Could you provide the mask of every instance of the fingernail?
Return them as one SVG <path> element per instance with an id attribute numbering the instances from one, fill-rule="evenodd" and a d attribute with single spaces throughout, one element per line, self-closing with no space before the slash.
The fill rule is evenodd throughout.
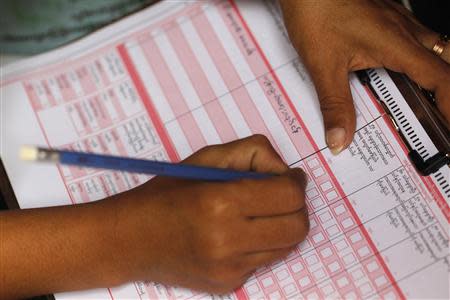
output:
<path id="1" fill-rule="evenodd" d="M 339 154 L 343 149 L 345 141 L 346 132 L 344 128 L 332 128 L 326 132 L 326 141 L 329 148 L 331 152 L 335 155 Z"/>

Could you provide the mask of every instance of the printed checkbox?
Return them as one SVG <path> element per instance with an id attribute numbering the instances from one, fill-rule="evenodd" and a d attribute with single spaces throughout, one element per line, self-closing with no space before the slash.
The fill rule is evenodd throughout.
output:
<path id="1" fill-rule="evenodd" d="M 327 200 L 330 201 L 335 200 L 338 196 L 338 195 L 335 191 L 331 191 L 327 193 L 326 196 Z"/>
<path id="2" fill-rule="evenodd" d="M 350 239 L 353 244 L 354 243 L 358 242 L 362 240 L 362 237 L 360 233 L 358 232 L 355 233 L 350 236 Z"/>
<path id="3" fill-rule="evenodd" d="M 305 259 L 305 260 L 309 266 L 311 266 L 317 263 L 318 261 L 317 256 L 316 258 L 316 254 L 315 256 L 314 254 L 310 256 Z"/>
<path id="4" fill-rule="evenodd" d="M 352 226 L 354 223 L 352 219 L 351 218 L 347 218 L 345 219 L 344 219 L 341 223 L 344 228 L 348 228 Z"/>
<path id="5" fill-rule="evenodd" d="M 295 263 L 290 266 L 292 271 L 292 272 L 297 273 L 303 270 L 304 268 L 302 264 L 303 263 L 297 262 Z"/>
<path id="6" fill-rule="evenodd" d="M 359 288 L 362 294 L 363 295 L 367 295 L 373 291 L 372 286 L 368 283 L 364 283 L 366 284 L 361 285 Z"/>
<path id="7" fill-rule="evenodd" d="M 336 224 L 336 222 L 334 218 L 333 219 L 333 215 L 331 219 L 327 221 L 322 223 L 324 229 L 325 228 L 331 227 L 331 226 Z"/>
<path id="8" fill-rule="evenodd" d="M 369 248 L 366 246 L 361 247 L 358 251 L 357 250 L 359 256 L 362 257 L 363 257 L 367 256 L 370 252 Z"/>
<path id="9" fill-rule="evenodd" d="M 319 195 L 318 190 L 316 188 L 312 188 L 308 190 L 307 189 L 306 194 L 309 199 L 313 199 L 315 197 Z"/>
<path id="10" fill-rule="evenodd" d="M 353 270 L 351 273 L 352 276 L 354 280 L 357 280 L 363 277 L 364 275 L 365 274 L 361 271 L 362 270 L 358 268 L 358 269 Z"/>
<path id="11" fill-rule="evenodd" d="M 305 287 L 311 283 L 311 281 L 309 277 L 310 276 L 306 276 L 302 278 L 298 281 L 300 286 L 303 287 Z"/>
<path id="12" fill-rule="evenodd" d="M 348 246 L 347 242 L 345 240 L 341 240 L 335 243 L 336 248 L 340 251 L 345 250 Z"/>
<path id="13" fill-rule="evenodd" d="M 375 284 L 379 287 L 383 286 L 384 285 L 388 282 L 385 276 L 383 275 L 380 276 L 375 279 Z"/>
<path id="14" fill-rule="evenodd" d="M 320 232 L 319 233 L 314 235 L 313 238 L 313 239 L 315 243 L 319 243 L 323 241 L 325 239 L 324 235 Z"/>
<path id="15" fill-rule="evenodd" d="M 335 213 L 338 215 L 340 215 L 346 212 L 346 209 L 344 205 L 342 204 L 339 205 L 334 208 Z"/>
<path id="16" fill-rule="evenodd" d="M 305 173 L 305 175 L 307 182 L 305 189 L 305 191 L 310 190 L 310 189 L 315 187 L 316 185 L 315 181 L 313 181 L 311 175 L 307 173 Z"/>
<path id="17" fill-rule="evenodd" d="M 325 181 L 327 182 L 322 183 L 320 186 L 322 190 L 322 191 L 326 191 L 332 188 L 333 186 L 330 181 Z"/>
<path id="18" fill-rule="evenodd" d="M 378 263 L 375 261 L 373 261 L 368 264 L 367 265 L 367 269 L 369 272 L 373 272 L 377 270 L 378 268 Z"/>
<path id="19" fill-rule="evenodd" d="M 301 243 L 300 244 L 300 251 L 305 251 L 310 249 L 311 247 L 311 245 L 309 241 L 307 240 L 306 240 Z"/>
<path id="20" fill-rule="evenodd" d="M 312 207 L 316 209 L 323 205 L 324 203 L 321 198 L 318 198 L 311 201 L 311 203 Z"/>
<path id="21" fill-rule="evenodd" d="M 332 218 L 330 213 L 328 212 L 326 212 L 321 214 L 320 213 L 319 218 L 321 221 L 323 223 L 331 219 Z"/>
<path id="22" fill-rule="evenodd" d="M 331 249 L 331 248 L 328 247 L 320 251 L 321 256 L 324 258 L 330 257 L 333 253 Z"/>
<path id="23" fill-rule="evenodd" d="M 250 284 L 247 288 L 246 286 L 246 289 L 249 295 L 252 295 L 259 292 L 260 290 L 260 289 L 257 283 L 252 283 L 254 284 Z"/>
<path id="24" fill-rule="evenodd" d="M 355 258 L 353 254 L 352 253 L 345 255 L 343 258 L 344 263 L 347 265 L 349 265 L 353 263 L 354 261 L 355 263 Z"/>
<path id="25" fill-rule="evenodd" d="M 312 158 L 314 159 L 311 159 L 307 162 L 308 166 L 312 169 L 320 165 L 319 164 L 319 163 L 317 159 L 316 158 Z"/>
<path id="26" fill-rule="evenodd" d="M 340 232 L 339 228 L 335 225 L 332 226 L 326 229 L 327 232 L 330 237 L 331 237 L 339 233 Z"/>
<path id="27" fill-rule="evenodd" d="M 321 299 L 316 292 L 311 292 L 313 293 L 309 293 L 306 298 L 306 299 L 311 300 Z"/>
<path id="28" fill-rule="evenodd" d="M 319 280 L 325 277 L 326 274 L 325 273 L 323 269 L 321 267 L 320 269 L 313 272 L 313 274 L 316 280 Z"/>
<path id="29" fill-rule="evenodd" d="M 268 276 L 270 277 L 267 277 L 263 279 L 262 280 L 262 285 L 266 288 L 267 288 L 273 285 L 274 283 L 273 279 L 271 278 L 273 277 Z"/>
<path id="30" fill-rule="evenodd" d="M 274 292 L 269 295 L 269 299 L 271 300 L 275 300 L 282 299 L 282 296 L 279 291 L 276 291 Z"/>
<path id="31" fill-rule="evenodd" d="M 276 272 L 276 276 L 279 281 L 281 281 L 285 279 L 289 276 L 288 272 L 284 269 L 285 270 L 278 271 Z"/>
<path id="32" fill-rule="evenodd" d="M 322 290 L 325 295 L 329 295 L 334 292 L 334 288 L 331 285 L 327 284 L 329 285 L 325 285 L 322 289 Z"/>
<path id="33" fill-rule="evenodd" d="M 342 288 L 348 285 L 349 283 L 349 282 L 348 278 L 344 276 L 344 277 L 339 278 L 337 281 L 337 285 L 341 288 Z"/>
<path id="34" fill-rule="evenodd" d="M 296 286 L 292 283 L 289 284 L 282 288 L 283 289 L 286 295 L 290 295 L 296 292 L 297 292 L 297 290 Z"/>
<path id="35" fill-rule="evenodd" d="M 324 168 L 319 167 L 318 168 L 313 170 L 312 172 L 315 178 L 319 178 L 321 176 L 325 174 L 325 173 L 323 169 Z"/>
<path id="36" fill-rule="evenodd" d="M 331 272 L 335 272 L 339 270 L 340 268 L 340 266 L 338 262 L 336 261 L 330 264 L 328 264 L 328 268 Z"/>

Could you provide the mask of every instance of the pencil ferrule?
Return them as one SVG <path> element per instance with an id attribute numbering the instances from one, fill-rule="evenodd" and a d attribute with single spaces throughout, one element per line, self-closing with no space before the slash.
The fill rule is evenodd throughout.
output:
<path id="1" fill-rule="evenodd" d="M 51 162 L 58 163 L 60 159 L 60 154 L 56 151 L 45 149 L 39 148 L 38 151 L 37 155 L 37 159 L 38 161 L 47 162 Z"/>

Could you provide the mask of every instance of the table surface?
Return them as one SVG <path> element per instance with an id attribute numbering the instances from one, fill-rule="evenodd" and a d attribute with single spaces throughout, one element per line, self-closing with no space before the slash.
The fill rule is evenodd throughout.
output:
<path id="1" fill-rule="evenodd" d="M 3 209 L 15 209 L 19 208 L 19 206 L 7 176 L 2 162 L 0 158 L 0 208 Z"/>
<path id="2" fill-rule="evenodd" d="M 0 158 L 0 209 L 14 209 L 19 208 L 17 201 L 12 188 L 7 177 L 5 168 Z M 9 55 L 0 54 L 0 69 L 9 64 L 19 60 L 23 58 L 23 56 Z"/>

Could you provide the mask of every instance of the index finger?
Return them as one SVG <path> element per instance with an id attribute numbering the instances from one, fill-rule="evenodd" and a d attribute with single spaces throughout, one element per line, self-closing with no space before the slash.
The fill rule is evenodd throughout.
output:
<path id="1" fill-rule="evenodd" d="M 407 40 L 399 42 L 398 52 L 397 50 L 392 56 L 387 56 L 385 62 L 385 66 L 396 71 L 405 73 L 414 81 L 424 88 L 434 92 L 436 97 L 438 106 L 448 123 L 450 119 L 450 65 L 427 49 L 420 45 Z"/>
<path id="2" fill-rule="evenodd" d="M 221 145 L 216 145 L 205 147 L 183 161 L 187 163 L 222 168 L 228 168 L 240 171 L 253 171 L 265 173 L 272 173 L 279 174 L 284 172 L 289 169 L 287 165 L 273 147 L 268 139 L 262 135 L 257 134 Z"/>

